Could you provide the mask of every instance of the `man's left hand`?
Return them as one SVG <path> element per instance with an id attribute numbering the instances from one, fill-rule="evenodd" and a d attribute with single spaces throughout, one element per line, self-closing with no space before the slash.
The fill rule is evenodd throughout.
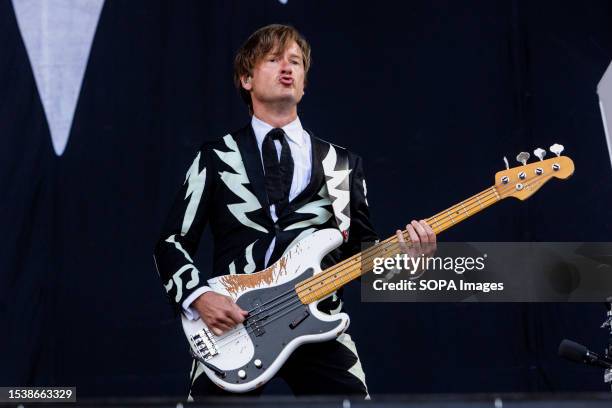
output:
<path id="1" fill-rule="evenodd" d="M 432 228 L 427 223 L 425 220 L 416 221 L 412 219 L 411 223 L 406 225 L 406 227 L 410 240 L 410 244 L 406 246 L 406 241 L 401 230 L 397 230 L 396 234 L 403 252 L 411 256 L 419 256 L 423 255 L 426 257 L 433 255 L 437 248 L 436 239 L 436 235 Z"/>

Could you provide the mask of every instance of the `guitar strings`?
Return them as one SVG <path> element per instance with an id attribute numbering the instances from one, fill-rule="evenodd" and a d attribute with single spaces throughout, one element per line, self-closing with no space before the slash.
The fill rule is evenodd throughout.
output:
<path id="1" fill-rule="evenodd" d="M 305 290 L 310 289 L 318 284 L 323 284 L 326 279 L 333 273 L 336 280 L 339 274 L 342 278 L 347 275 L 344 271 L 348 268 L 353 268 L 354 264 L 346 267 L 346 263 L 351 262 L 349 257 L 346 262 L 342 262 L 322 273 L 316 275 L 298 284 L 295 290 L 288 291 L 288 293 L 295 292 L 299 294 Z M 392 236 L 381 243 L 372 247 L 361 253 L 366 260 L 362 259 L 361 264 L 373 258 L 368 253 L 377 252 L 384 248 L 386 250 L 396 245 L 401 246 L 401 242 L 395 240 L 396 236 Z M 474 196 L 481 206 L 480 198 L 487 204 L 491 201 L 491 193 L 495 194 L 497 193 L 490 188 Z M 473 198 L 469 198 L 450 208 L 447 212 L 456 207 L 463 205 L 464 212 L 469 212 L 465 208 L 465 203 L 475 200 Z M 276 306 L 290 299 L 290 297 L 281 302 L 267 308 L 253 315 L 254 316 L 271 309 Z M 440 225 L 443 219 L 452 218 L 452 216 L 439 217 L 440 219 L 435 221 Z M 408 236 L 406 244 L 412 243 Z M 408 231 L 403 231 L 402 234 L 406 235 Z M 469 209 L 475 208 L 468 204 Z"/>
<path id="2" fill-rule="evenodd" d="M 273 314 L 282 310 L 282 307 L 276 310 L 261 318 L 251 322 L 250 319 L 275 308 L 296 297 L 292 294 L 297 294 L 313 287 L 325 279 L 335 272 L 335 278 L 339 275 L 343 277 L 351 273 L 344 273 L 347 268 L 343 267 L 353 256 L 329 269 L 325 272 L 318 274 L 300 283 L 298 287 L 289 290 L 283 294 L 279 295 L 263 304 L 269 307 L 263 309 L 252 315 L 247 317 L 248 322 L 247 325 L 257 323 L 268 318 Z M 491 200 L 491 194 L 497 194 L 493 187 L 491 187 L 449 208 L 445 213 L 449 215 L 431 217 L 430 219 L 435 219 L 436 227 L 440 226 L 442 221 L 450 218 L 453 223 L 455 222 L 450 215 L 450 211 L 457 207 L 462 206 L 464 213 L 476 207 L 471 204 L 476 200 L 481 208 L 483 207 L 481 199 L 488 205 Z M 371 257 L 368 253 L 375 252 L 379 252 L 381 248 L 390 247 L 396 245 L 400 246 L 402 243 L 395 240 L 396 236 L 393 236 L 361 253 L 368 261 Z M 268 305 L 276 300 L 280 300 L 276 304 Z M 465 208 L 465 203 L 472 202 L 468 205 L 468 209 Z M 347 269 L 354 268 L 355 265 L 349 265 Z M 290 306 L 296 302 L 292 302 L 284 307 Z M 411 242 L 408 236 L 407 245 Z M 291 295 L 281 300 L 280 299 L 287 295 Z M 402 234 L 406 235 L 407 231 L 403 231 Z M 251 312 L 257 310 L 252 308 Z M 447 220 L 445 222 L 441 224 L 447 224 Z"/>
<path id="3" fill-rule="evenodd" d="M 431 228 L 436 228 L 440 226 L 441 221 L 444 221 L 443 225 L 447 224 L 446 221 L 449 217 L 454 224 L 453 218 L 450 214 L 451 210 L 454 211 L 456 207 L 462 206 L 464 213 L 473 208 L 468 205 L 468 210 L 465 209 L 465 204 L 470 201 L 484 199 L 487 203 L 489 195 L 496 193 L 493 186 L 487 189 L 470 197 L 451 207 L 445 211 L 444 216 L 439 215 L 431 217 L 427 220 L 434 220 L 433 224 L 437 224 Z M 364 254 L 371 249 L 379 250 L 385 247 L 394 236 L 393 236 L 362 252 Z M 349 257 L 328 269 L 336 269 L 340 268 L 345 264 L 352 261 L 353 257 Z M 260 307 L 266 305 L 276 300 L 284 295 L 289 294 L 295 290 L 291 289 L 264 303 Z M 268 310 L 276 305 L 274 305 L 267 309 L 261 310 L 256 314 Z M 326 273 L 324 272 L 315 276 L 320 277 Z M 408 231 L 404 230 L 401 234 L 406 235 Z M 256 307 L 248 312 L 251 313 L 257 309 Z M 297 285 L 303 285 L 308 279 L 304 282 Z M 411 242 L 409 237 L 407 243 Z M 479 201 L 479 203 L 482 208 L 482 204 Z M 394 245 L 394 242 L 390 243 Z"/>
<path id="4" fill-rule="evenodd" d="M 262 324 L 261 327 L 265 326 L 277 319 L 296 309 L 301 305 L 307 306 L 302 303 L 298 296 L 298 292 L 315 286 L 318 282 L 305 288 L 303 287 L 292 289 L 263 304 L 267 305 L 271 302 L 288 294 L 292 295 L 285 299 L 247 318 L 255 317 L 266 311 L 272 310 L 273 308 L 293 299 L 294 301 L 270 313 L 266 316 L 254 321 L 249 321 L 246 326 L 246 333 L 236 333 L 239 335 L 232 338 L 219 337 L 226 342 L 219 344 L 217 348 L 221 348 L 243 336 L 253 333 L 256 329 L 249 329 L 253 324 L 267 319 L 275 314 L 286 310 L 286 312 Z M 489 204 L 491 200 L 491 195 L 496 193 L 494 187 L 491 187 L 449 208 L 446 212 L 448 214 L 452 209 L 469 202 L 478 201 L 478 205 L 482 207 L 481 197 L 485 204 Z M 388 247 L 400 243 L 394 240 L 397 236 L 393 236 L 361 253 L 366 259 L 373 258 L 367 253 L 378 252 L 383 247 Z M 341 262 L 328 270 L 304 281 L 301 285 L 324 276 L 325 275 L 330 276 L 331 269 L 337 269 L 335 268 L 341 266 L 357 256 L 355 255 Z M 355 265 L 349 265 L 347 268 L 343 267 L 336 271 L 336 277 L 338 274 L 346 276 L 350 274 L 350 270 Z M 437 228 L 441 225 L 440 221 L 450 218 L 452 223 L 455 223 L 451 216 L 444 215 L 443 217 L 437 216 L 432 217 L 429 219 L 441 218 L 435 221 Z M 287 310 L 287 308 L 299 302 L 298 306 Z M 512 186 L 508 186 L 503 193 L 513 188 Z M 467 209 L 471 209 L 477 207 L 470 204 Z M 402 231 L 402 235 L 406 235 L 407 231 Z M 468 212 L 463 205 L 464 213 Z M 407 244 L 411 242 L 408 236 Z M 444 221 L 443 226 L 449 222 Z M 349 268 L 349 274 L 345 273 Z"/>
<path id="5" fill-rule="evenodd" d="M 265 306 L 274 301 L 284 296 L 293 292 L 295 292 L 295 288 L 292 288 L 284 292 L 254 308 L 248 311 L 249 315 L 248 317 L 256 316 L 257 315 L 264 311 L 268 310 L 272 307 L 276 306 L 274 305 L 267 309 L 260 310 L 256 313 L 254 314 L 250 314 L 254 311 L 263 306 Z"/>

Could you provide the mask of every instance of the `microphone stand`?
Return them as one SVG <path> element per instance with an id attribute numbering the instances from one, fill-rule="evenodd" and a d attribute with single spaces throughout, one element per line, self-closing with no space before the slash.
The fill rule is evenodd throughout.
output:
<path id="1" fill-rule="evenodd" d="M 606 298 L 605 304 L 607 311 L 606 315 L 606 319 L 600 328 L 608 328 L 610 335 L 608 345 L 605 351 L 605 357 L 612 360 L 612 296 Z M 610 385 L 612 392 L 612 368 L 606 368 L 604 374 L 604 382 Z"/>

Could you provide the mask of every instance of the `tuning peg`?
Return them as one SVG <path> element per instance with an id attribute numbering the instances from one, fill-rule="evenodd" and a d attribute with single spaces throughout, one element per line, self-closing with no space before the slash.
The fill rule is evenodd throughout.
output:
<path id="1" fill-rule="evenodd" d="M 564 151 L 564 146 L 556 143 L 551 146 L 550 147 L 550 151 L 558 156 Z"/>
<path id="2" fill-rule="evenodd" d="M 505 164 L 506 170 L 509 170 L 509 164 L 507 159 L 505 155 L 503 158 Z"/>
<path id="3" fill-rule="evenodd" d="M 530 154 L 527 152 L 522 152 L 517 155 L 516 160 L 524 165 L 526 165 L 527 161 L 530 157 Z"/>
<path id="4" fill-rule="evenodd" d="M 542 161 L 546 154 L 546 152 L 544 149 L 538 148 L 534 150 L 534 155 L 540 159 Z"/>

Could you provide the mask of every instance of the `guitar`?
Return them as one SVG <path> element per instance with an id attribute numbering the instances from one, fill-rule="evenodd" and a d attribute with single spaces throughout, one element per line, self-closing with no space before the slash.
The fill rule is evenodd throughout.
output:
<path id="1" fill-rule="evenodd" d="M 263 270 L 252 274 L 226 275 L 209 279 L 208 284 L 214 291 L 229 296 L 244 310 L 249 312 L 243 323 L 220 336 L 214 335 L 200 318 L 194 321 L 182 316 L 182 324 L 193 356 L 203 364 L 204 373 L 218 386 L 228 391 L 238 393 L 247 392 L 262 386 L 276 374 L 294 350 L 302 344 L 332 340 L 345 331 L 349 324 L 349 316 L 344 313 L 329 315 L 318 311 L 317 304 L 341 287 L 372 269 L 373 259 L 379 256 L 391 257 L 400 252 L 397 236 L 393 236 L 323 271 L 319 264 L 325 255 L 343 243 L 343 236 L 338 229 L 325 229 L 314 232 L 293 246 L 274 264 Z M 517 158 L 522 165 L 508 169 L 496 173 L 494 185 L 426 220 L 437 234 L 505 198 L 512 197 L 525 200 L 552 178 L 565 179 L 574 173 L 574 164 L 570 158 L 560 155 L 564 147 L 556 144 L 550 147 L 556 157 L 544 160 L 545 151 L 539 148 L 534 152 L 541 160 L 527 165 L 528 153 L 521 153 Z M 407 243 L 409 238 L 407 231 L 402 232 Z"/>

